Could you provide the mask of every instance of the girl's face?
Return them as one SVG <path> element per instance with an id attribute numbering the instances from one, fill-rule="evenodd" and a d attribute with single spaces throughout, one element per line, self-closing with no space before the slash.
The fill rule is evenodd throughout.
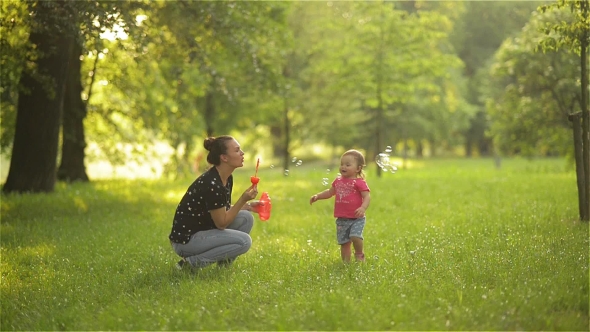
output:
<path id="1" fill-rule="evenodd" d="M 341 159 L 340 172 L 343 178 L 357 178 L 359 173 L 362 169 L 354 156 L 350 155 L 344 155 Z"/>
<path id="2" fill-rule="evenodd" d="M 233 139 L 226 142 L 226 153 L 222 155 L 222 161 L 226 162 L 230 166 L 234 168 L 242 167 L 244 160 L 244 153 L 241 148 L 238 142 L 234 139 Z"/>

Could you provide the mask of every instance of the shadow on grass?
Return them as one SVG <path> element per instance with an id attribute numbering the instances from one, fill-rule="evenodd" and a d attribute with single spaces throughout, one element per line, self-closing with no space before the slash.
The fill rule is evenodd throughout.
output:
<path id="1" fill-rule="evenodd" d="M 118 233 L 121 228 L 129 228 L 121 223 L 136 223 L 140 220 L 157 221 L 160 225 L 172 217 L 175 208 L 176 192 L 182 192 L 180 184 L 169 182 L 96 181 L 91 183 L 58 184 L 55 193 L 19 194 L 2 195 L 1 209 L 2 243 L 4 247 L 50 245 L 68 242 L 69 238 L 83 239 L 87 237 L 92 237 L 93 233 Z M 151 225 L 140 225 L 144 227 Z"/>

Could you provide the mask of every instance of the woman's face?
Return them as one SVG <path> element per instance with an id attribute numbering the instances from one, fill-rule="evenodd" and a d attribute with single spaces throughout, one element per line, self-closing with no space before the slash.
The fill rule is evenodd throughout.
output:
<path id="1" fill-rule="evenodd" d="M 234 139 L 226 141 L 226 153 L 222 155 L 222 160 L 230 166 L 234 168 L 243 167 L 244 157 L 244 153 L 241 148 L 238 142 Z"/>

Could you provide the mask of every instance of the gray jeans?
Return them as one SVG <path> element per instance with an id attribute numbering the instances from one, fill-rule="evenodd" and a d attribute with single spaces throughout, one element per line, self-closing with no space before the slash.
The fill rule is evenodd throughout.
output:
<path id="1" fill-rule="evenodd" d="M 172 242 L 172 246 L 174 250 L 179 256 L 184 257 L 193 267 L 204 267 L 216 262 L 232 262 L 237 257 L 247 252 L 253 243 L 249 234 L 253 226 L 254 218 L 251 212 L 244 210 L 238 212 L 233 222 L 224 230 L 215 229 L 204 231 L 200 231 L 192 235 L 188 243 L 183 244 Z"/>

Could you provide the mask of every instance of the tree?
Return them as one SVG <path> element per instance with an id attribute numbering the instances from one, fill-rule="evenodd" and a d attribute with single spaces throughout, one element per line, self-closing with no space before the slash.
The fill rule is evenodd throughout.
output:
<path id="1" fill-rule="evenodd" d="M 183 165 L 188 161 L 188 154 L 195 150 L 195 138 L 199 137 L 197 144 L 202 143 L 202 137 L 249 128 L 261 118 L 259 111 L 249 96 L 259 94 L 255 91 L 272 86 L 280 72 L 275 64 L 280 57 L 278 50 L 280 43 L 283 4 L 260 2 L 205 2 L 180 1 L 174 2 L 152 3 L 153 9 L 145 12 L 143 36 L 130 36 L 129 40 L 118 42 L 110 46 L 108 66 L 122 61 L 126 64 L 120 74 L 113 74 L 114 70 L 106 70 L 103 79 L 109 84 L 100 88 L 90 108 L 100 113 L 103 121 L 113 125 L 110 130 L 124 131 L 129 125 L 135 128 L 126 141 L 135 145 L 141 141 L 140 134 L 166 141 L 175 149 L 169 168 L 174 171 L 186 169 Z M 116 144 L 112 141 L 108 146 L 116 148 Z"/>
<path id="2" fill-rule="evenodd" d="M 582 221 L 589 221 L 590 217 L 590 137 L 589 80 L 588 66 L 590 37 L 590 1 L 586 0 L 560 0 L 553 4 L 540 7 L 541 12 L 569 7 L 574 17 L 567 21 L 549 22 L 545 25 L 544 30 L 548 37 L 540 42 L 542 50 L 550 50 L 564 48 L 568 49 L 579 55 L 580 67 L 581 94 L 578 100 L 582 119 L 581 123 L 576 117 L 571 118 L 575 133 L 581 124 L 581 142 L 575 144 L 582 149 L 582 153 L 576 153 L 576 164 L 578 179 L 578 191 L 580 207 L 580 216 Z"/>
<path id="3" fill-rule="evenodd" d="M 333 140 L 341 137 L 327 134 L 338 130 L 358 147 L 368 150 L 369 159 L 383 151 L 386 145 L 396 145 L 388 142 L 404 141 L 417 134 L 403 132 L 412 127 L 408 122 L 418 118 L 407 115 L 408 111 L 416 115 L 416 110 L 408 107 L 421 93 L 439 95 L 445 90 L 437 88 L 436 80 L 443 81 L 449 70 L 460 66 L 460 61 L 450 50 L 447 36 L 453 25 L 447 16 L 435 11 L 421 10 L 411 14 L 396 8 L 396 3 L 386 2 L 337 2 L 332 4 L 330 20 L 324 24 L 330 37 L 321 41 L 322 56 L 311 61 L 312 83 L 319 87 L 315 91 L 323 94 L 325 109 L 332 114 L 330 121 L 322 121 L 324 128 L 318 133 Z M 333 113 L 333 105 L 338 105 L 339 114 L 346 113 L 346 118 Z"/>
<path id="4" fill-rule="evenodd" d="M 62 138 L 61 161 L 57 174 L 58 180 L 73 181 L 81 181 L 85 182 L 89 181 L 86 171 L 84 160 L 86 143 L 84 133 L 83 119 L 86 117 L 86 104 L 82 99 L 82 85 L 80 76 L 81 72 L 81 63 L 82 47 L 79 42 L 75 42 L 72 48 L 72 52 L 66 80 L 65 96 L 63 106 L 64 110 L 62 116 Z"/>
<path id="5" fill-rule="evenodd" d="M 535 48 L 543 36 L 539 29 L 546 21 L 566 19 L 564 15 L 555 16 L 557 13 L 548 13 L 544 15 L 534 14 L 519 34 L 505 41 L 495 55 L 490 74 L 489 83 L 482 88 L 488 99 L 487 110 L 491 124 L 490 133 L 495 139 L 495 144 L 499 151 L 508 154 L 519 153 L 526 156 L 557 154 L 566 154 L 570 145 L 567 142 L 569 125 L 566 117 L 580 96 L 574 74 L 579 70 L 574 55 L 563 50 L 546 54 L 536 53 Z"/>
<path id="6" fill-rule="evenodd" d="M 579 106 L 583 91 L 579 90 L 580 80 L 576 79 L 581 67 L 576 54 L 563 48 L 552 52 L 542 53 L 534 51 L 539 47 L 539 41 L 545 38 L 542 28 L 549 22 L 572 22 L 573 16 L 567 10 L 560 10 L 534 14 L 519 35 L 505 41 L 496 54 L 492 67 L 490 85 L 485 87 L 488 98 L 487 106 L 491 122 L 490 132 L 494 136 L 496 146 L 505 153 L 519 153 L 525 155 L 553 155 L 562 154 L 572 151 L 569 117 Z M 584 207 L 585 198 L 580 196 L 580 208 Z M 583 166 L 576 169 L 583 171 Z"/>
<path id="7" fill-rule="evenodd" d="M 142 3 L 114 1 L 105 2 L 93 1 L 79 1 L 76 5 L 76 19 L 78 26 L 67 76 L 63 115 L 61 161 L 57 174 L 58 180 L 73 181 L 89 181 L 86 171 L 85 162 L 85 151 L 86 145 L 84 121 L 87 115 L 87 105 L 91 95 L 97 66 L 97 61 L 93 61 L 92 78 L 87 90 L 86 100 L 81 99 L 85 89 L 82 80 L 85 76 L 82 72 L 82 60 L 88 51 L 96 51 L 98 60 L 98 54 L 100 50 L 93 50 L 102 45 L 100 34 L 116 27 L 118 31 L 122 31 L 129 35 L 131 29 L 136 28 L 136 22 L 135 14 L 137 10 L 143 7 Z"/>
<path id="8" fill-rule="evenodd" d="M 18 103 L 11 162 L 7 180 L 3 192 L 48 192 L 53 191 L 56 179 L 57 157 L 59 149 L 59 136 L 64 115 L 65 116 L 63 157 L 61 171 L 63 178 L 68 180 L 87 179 L 84 167 L 84 140 L 82 122 L 85 110 L 80 111 L 81 99 L 80 67 L 78 63 L 83 47 L 84 33 L 93 30 L 105 30 L 110 28 L 116 20 L 117 2 L 79 1 L 25 1 L 30 18 L 30 32 L 28 36 L 29 43 L 34 50 L 28 53 L 27 62 L 32 65 L 24 66 L 19 78 L 19 86 Z M 64 104 L 67 108 L 64 113 Z"/>
<path id="9" fill-rule="evenodd" d="M 2 65 L 0 67 L 0 106 L 1 129 L 0 140 L 0 151 L 4 154 L 10 154 L 13 141 L 16 118 L 16 108 L 18 97 L 18 87 L 21 74 L 25 66 L 26 59 L 31 57 L 33 50 L 28 40 L 28 36 L 30 32 L 30 18 L 27 4 L 22 1 L 2 1 L 0 5 L 0 60 Z"/>
<path id="10" fill-rule="evenodd" d="M 75 37 L 72 19 L 76 14 L 72 4 L 65 1 L 35 2 L 30 4 L 32 24 L 29 40 L 31 44 L 36 45 L 37 52 L 31 60 L 35 66 L 34 71 L 23 71 L 19 82 L 25 90 L 19 93 L 14 140 L 9 172 L 3 191 L 8 192 L 48 192 L 53 191 L 56 179 L 56 169 L 59 135 L 68 69 Z"/>
<path id="11" fill-rule="evenodd" d="M 489 63 L 490 59 L 505 39 L 518 32 L 527 21 L 532 13 L 542 2 L 538 1 L 464 1 L 465 9 L 461 14 L 456 23 L 451 37 L 451 41 L 458 55 L 464 63 L 464 74 L 468 81 L 465 97 L 469 103 L 475 107 L 476 113 L 470 120 L 470 126 L 463 131 L 465 151 L 467 156 L 471 156 L 476 148 L 481 155 L 488 155 L 492 153 L 491 139 L 486 134 L 488 127 L 487 117 L 480 87 L 486 82 Z"/>

